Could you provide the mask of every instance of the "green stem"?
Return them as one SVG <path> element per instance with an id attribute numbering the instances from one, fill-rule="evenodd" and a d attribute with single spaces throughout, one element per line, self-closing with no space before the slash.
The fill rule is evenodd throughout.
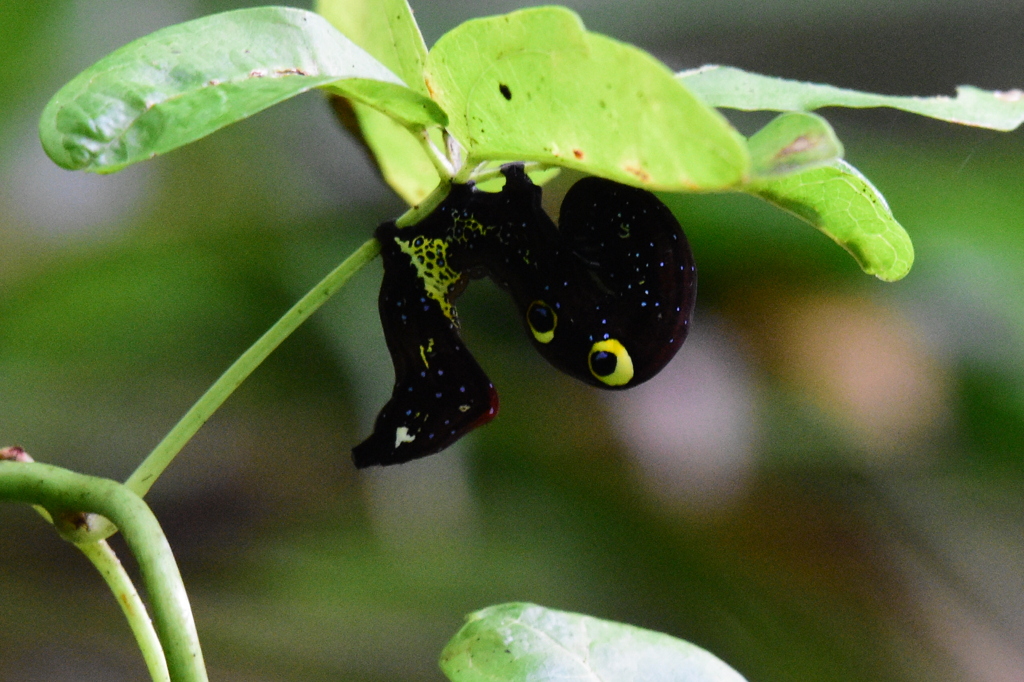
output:
<path id="1" fill-rule="evenodd" d="M 374 238 L 366 242 L 303 297 L 228 368 L 224 373 L 191 408 L 126 481 L 125 485 L 138 495 L 144 496 L 173 459 L 202 426 L 247 377 L 301 324 L 333 295 L 357 272 L 379 254 L 379 244 Z"/>
<path id="2" fill-rule="evenodd" d="M 145 606 L 129 576 L 113 550 L 104 539 L 98 542 L 76 543 L 76 547 L 86 556 L 100 573 L 117 600 L 133 632 L 146 664 L 153 682 L 171 682 L 164 651 Z"/>
<path id="3" fill-rule="evenodd" d="M 438 149 L 430 136 L 430 130 L 424 127 L 416 131 L 425 152 L 434 166 L 443 185 L 449 182 L 456 171 L 455 170 L 450 159 Z"/>
<path id="4" fill-rule="evenodd" d="M 0 500 L 37 504 L 47 509 L 64 536 L 77 544 L 79 540 L 73 527 L 69 528 L 65 520 L 70 513 L 83 511 L 99 514 L 109 519 L 122 531 L 129 548 L 137 559 L 142 580 L 151 601 L 155 629 L 165 654 L 170 678 L 173 682 L 207 682 L 207 676 L 190 606 L 173 554 L 158 522 L 143 500 L 124 485 L 111 480 L 88 476 L 40 463 L 0 461 Z"/>
<path id="5" fill-rule="evenodd" d="M 443 181 L 419 204 L 409 209 L 395 221 L 396 226 L 400 227 L 406 227 L 417 223 L 431 213 L 447 196 L 450 190 L 450 183 Z"/>
<path id="6" fill-rule="evenodd" d="M 455 182 L 463 183 L 471 181 L 479 185 L 492 179 L 503 176 L 501 166 L 495 166 L 487 168 L 481 168 L 482 164 L 464 174 L 460 174 L 455 178 Z M 549 165 L 537 162 L 523 162 L 524 171 L 528 173 L 536 171 L 542 171 L 553 167 Z"/>

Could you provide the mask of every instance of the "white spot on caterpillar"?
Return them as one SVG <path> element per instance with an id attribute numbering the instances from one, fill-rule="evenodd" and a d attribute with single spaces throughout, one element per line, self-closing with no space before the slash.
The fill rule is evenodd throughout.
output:
<path id="1" fill-rule="evenodd" d="M 393 447 L 398 448 L 401 444 L 415 441 L 415 436 L 410 435 L 407 427 L 402 426 L 396 429 L 395 446 Z"/>

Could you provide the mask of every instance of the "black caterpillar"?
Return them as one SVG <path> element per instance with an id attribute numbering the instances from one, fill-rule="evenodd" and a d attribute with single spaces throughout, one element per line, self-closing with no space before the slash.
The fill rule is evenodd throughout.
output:
<path id="1" fill-rule="evenodd" d="M 541 207 L 541 191 L 526 175 L 521 163 L 502 167 L 506 181 L 500 193 L 483 192 L 471 184 L 453 185 L 444 202 L 418 224 L 400 229 L 392 222 L 382 224 L 374 234 L 381 243 L 384 272 L 379 301 L 380 316 L 396 377 L 392 397 L 377 416 L 373 434 L 352 450 L 356 467 L 397 464 L 438 452 L 497 415 L 498 399 L 494 386 L 461 341 L 454 301 L 471 279 L 489 276 L 511 293 L 534 347 L 555 367 L 598 388 L 625 389 L 652 378 L 672 358 L 687 336 L 696 293 L 696 271 L 686 238 L 672 213 L 650 192 L 594 177 L 579 180 L 565 195 L 557 228 Z"/>

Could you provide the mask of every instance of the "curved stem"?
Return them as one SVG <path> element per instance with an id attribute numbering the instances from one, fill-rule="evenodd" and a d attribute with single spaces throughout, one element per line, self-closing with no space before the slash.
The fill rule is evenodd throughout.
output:
<path id="1" fill-rule="evenodd" d="M 207 682 L 207 676 L 190 606 L 173 554 L 158 522 L 144 501 L 124 485 L 111 480 L 82 475 L 58 467 L 37 463 L 0 461 L 0 500 L 20 502 L 39 505 L 47 509 L 64 536 L 77 544 L 76 529 L 68 523 L 67 518 L 81 518 L 76 513 L 86 511 L 107 517 L 122 531 L 129 548 L 137 559 L 143 583 L 150 598 L 155 629 L 165 654 L 170 679 L 176 682 Z"/>
<path id="2" fill-rule="evenodd" d="M 100 573 L 117 600 L 136 638 L 153 682 L 166 682 L 170 680 L 164 653 L 158 637 L 144 605 L 128 574 L 112 549 L 104 539 L 98 542 L 74 543 Z M 33 458 L 20 447 L 0 448 L 0 461 L 34 462 Z M 78 524 L 88 526 L 91 519 L 100 519 L 109 524 L 105 518 L 79 512 L 75 517 Z M 38 504 L 31 505 L 50 525 L 54 525 L 54 519 L 49 510 Z M 2 484 L 4 479 L 0 479 L 0 499 L 4 499 Z"/>
<path id="3" fill-rule="evenodd" d="M 146 664 L 153 682 L 170 682 L 170 678 L 165 655 L 156 631 L 145 607 L 131 579 L 113 550 L 105 540 L 97 542 L 79 543 L 75 545 L 90 561 L 100 573 L 117 600 L 133 632 Z"/>
<path id="4" fill-rule="evenodd" d="M 126 481 L 125 485 L 137 495 L 145 495 L 156 480 L 189 440 L 246 378 L 303 322 L 332 296 L 357 272 L 379 254 L 379 243 L 373 238 L 366 242 L 304 296 L 228 368 L 221 376 L 191 408 Z"/>
<path id="5" fill-rule="evenodd" d="M 455 173 L 455 169 L 449 157 L 438 149 L 430 135 L 430 130 L 426 128 L 419 128 L 418 133 L 421 143 L 428 157 L 434 166 L 443 185 L 449 182 Z"/>

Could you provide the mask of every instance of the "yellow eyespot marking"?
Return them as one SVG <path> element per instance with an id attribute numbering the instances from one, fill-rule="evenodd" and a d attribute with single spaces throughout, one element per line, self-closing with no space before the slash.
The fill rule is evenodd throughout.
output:
<path id="1" fill-rule="evenodd" d="M 541 343 L 546 344 L 550 342 L 554 337 L 555 329 L 557 325 L 557 314 L 548 304 L 543 301 L 533 301 L 530 305 L 527 311 L 526 318 L 531 331 L 536 340 Z"/>
<path id="2" fill-rule="evenodd" d="M 427 239 L 421 236 L 407 242 L 396 236 L 395 240 L 401 251 L 409 255 L 410 259 L 423 283 L 426 294 L 440 305 L 443 313 L 449 320 L 458 325 L 451 302 L 448 297 L 449 290 L 459 279 L 460 275 L 448 265 L 447 243 L 441 239 Z"/>
<path id="3" fill-rule="evenodd" d="M 627 384 L 633 377 L 633 366 L 631 358 L 623 345 L 616 338 L 594 342 L 588 357 L 588 363 L 591 373 L 599 380 L 610 386 L 621 386 Z"/>
<path id="4" fill-rule="evenodd" d="M 433 352 L 434 343 L 434 339 L 430 338 L 426 347 L 422 345 L 419 346 L 420 354 L 425 366 L 429 369 L 429 363 L 427 359 L 427 355 Z"/>

